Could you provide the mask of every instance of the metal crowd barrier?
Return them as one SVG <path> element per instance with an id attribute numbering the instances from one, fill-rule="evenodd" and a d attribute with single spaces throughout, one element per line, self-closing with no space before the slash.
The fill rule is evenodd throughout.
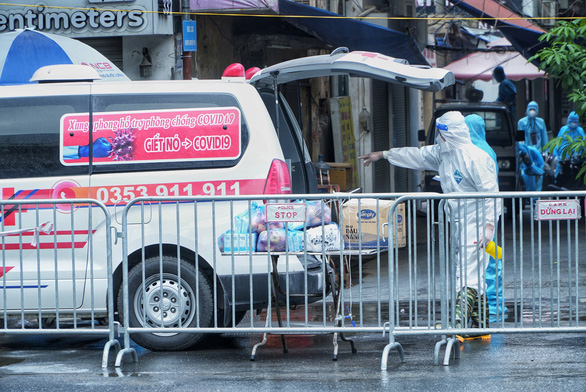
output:
<path id="1" fill-rule="evenodd" d="M 388 343 L 382 352 L 381 368 L 385 370 L 391 349 L 404 361 L 401 336 L 438 336 L 433 352 L 434 363 L 449 364 L 450 358 L 459 356 L 459 336 L 471 334 L 586 332 L 583 322 L 586 302 L 581 285 L 585 277 L 580 261 L 586 227 L 579 217 L 586 192 L 500 193 L 496 194 L 353 194 L 287 195 L 287 199 L 266 200 L 266 196 L 150 197 L 132 199 L 125 207 L 109 210 L 96 200 L 7 200 L 0 202 L 2 242 L 2 322 L 0 332 L 17 334 L 54 333 L 104 335 L 107 339 L 101 364 L 107 367 L 110 348 L 116 348 L 116 367 L 127 357 L 138 360 L 129 339 L 151 350 L 182 350 L 201 342 L 209 333 L 263 334 L 249 357 L 254 361 L 271 334 L 280 335 L 284 352 L 288 351 L 286 335 L 333 333 L 333 360 L 338 358 L 339 340 L 348 342 L 348 352 L 357 351 L 348 334 L 373 333 L 388 334 Z M 459 283 L 470 279 L 462 257 L 467 235 L 480 239 L 487 219 L 480 206 L 485 200 L 505 206 L 508 213 L 497 220 L 493 240 L 502 250 L 501 273 L 493 282 L 499 294 L 487 327 L 473 328 L 469 313 L 457 317 Z M 457 229 L 468 223 L 469 212 L 478 219 L 478 228 L 463 237 Z M 487 263 L 487 254 L 482 250 L 476 253 L 476 263 Z M 478 273 L 481 295 L 485 290 L 482 273 Z M 123 347 L 115 339 L 122 333 Z"/>
<path id="2" fill-rule="evenodd" d="M 107 366 L 109 354 L 113 347 L 119 352 L 120 344 L 115 338 L 114 306 L 112 278 L 110 216 L 105 206 L 96 200 L 82 199 L 71 201 L 48 199 L 39 199 L 30 194 L 21 199 L 0 200 L 0 302 L 2 306 L 0 313 L 0 334 L 102 335 L 108 339 L 103 350 L 102 367 Z"/>
<path id="3" fill-rule="evenodd" d="M 399 195 L 359 195 L 341 194 L 287 195 L 287 200 L 264 200 L 268 196 L 246 197 L 233 196 L 209 197 L 148 197 L 134 199 L 127 205 L 122 215 L 123 257 L 123 319 L 125 344 L 116 361 L 118 366 L 127 354 L 136 360 L 136 354 L 130 345 L 130 339 L 154 349 L 160 349 L 147 336 L 152 334 L 262 333 L 264 338 L 252 349 L 251 360 L 255 359 L 259 348 L 267 342 L 267 334 L 299 334 L 334 333 L 334 361 L 338 354 L 338 337 L 349 342 L 351 351 L 356 352 L 354 343 L 343 334 L 360 332 L 383 333 L 388 327 L 388 296 L 382 295 L 386 280 L 380 273 L 385 266 L 389 221 L 380 217 Z M 164 287 L 165 274 L 178 283 L 175 293 L 187 291 L 195 317 L 174 318 L 171 313 L 173 305 L 165 302 L 165 297 L 148 293 L 148 287 Z M 376 263 L 377 271 L 376 287 L 365 287 L 362 278 L 363 264 Z M 368 225 L 370 231 L 369 244 L 357 240 Z M 148 310 L 137 304 L 136 298 L 147 298 L 151 300 Z M 178 276 L 183 273 L 195 274 L 197 279 L 182 282 Z M 283 351 L 287 351 L 286 339 L 282 336 Z M 153 262 L 158 268 L 140 267 Z M 154 280 L 148 276 L 151 270 L 156 271 Z M 217 241 L 223 236 L 223 249 Z M 126 271 L 133 271 L 131 278 Z"/>
<path id="4" fill-rule="evenodd" d="M 580 258 L 584 251 L 585 227 L 581 212 L 586 192 L 568 192 L 516 192 L 493 194 L 452 194 L 448 195 L 410 194 L 398 198 L 393 209 L 403 202 L 413 206 L 425 204 L 424 215 L 429 217 L 437 215 L 437 220 L 427 220 L 427 234 L 431 241 L 419 244 L 408 241 L 410 245 L 408 258 L 396 251 L 389 253 L 389 288 L 393 294 L 388 299 L 393 308 L 389 315 L 389 343 L 382 354 L 381 369 L 386 369 L 389 351 L 394 348 L 398 349 L 402 358 L 402 349 L 396 337 L 410 335 L 438 335 L 442 337 L 434 348 L 434 362 L 439 365 L 441 348 L 445 348 L 443 364 L 448 365 L 451 357 L 458 358 L 460 341 L 469 334 L 483 335 L 513 333 L 585 333 L 586 297 L 581 289 L 585 276 Z M 459 261 L 464 267 L 461 242 L 469 243 L 458 234 L 458 225 L 467 224 L 467 208 L 479 217 L 476 239 L 481 237 L 487 218 L 480 208 L 473 210 L 485 200 L 494 203 L 502 200 L 507 209 L 496 225 L 494 241 L 502 250 L 500 265 L 501 272 L 494 281 L 496 295 L 488 324 L 479 328 L 472 328 L 470 315 L 456 316 L 456 304 L 464 305 L 462 299 L 458 299 L 457 272 L 455 266 Z M 489 257 L 482 249 L 478 254 L 476 263 L 486 263 Z M 486 282 L 479 276 L 481 284 L 480 292 L 486 291 Z M 466 267 L 459 271 L 459 279 L 466 277 Z M 483 301 L 477 301 L 483 322 Z M 426 253 L 425 258 L 415 256 L 417 251 Z"/>

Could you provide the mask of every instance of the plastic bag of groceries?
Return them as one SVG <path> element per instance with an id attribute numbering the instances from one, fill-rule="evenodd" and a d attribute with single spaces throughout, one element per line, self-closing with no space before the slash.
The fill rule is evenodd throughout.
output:
<path id="1" fill-rule="evenodd" d="M 263 231 L 259 234 L 257 245 L 257 251 L 262 252 L 266 252 L 270 246 L 270 250 L 275 252 L 280 251 L 286 251 L 286 233 L 284 229 L 271 229 Z"/>
<path id="2" fill-rule="evenodd" d="M 319 226 L 306 230 L 306 236 L 305 247 L 308 252 L 337 251 L 341 249 L 341 240 L 340 231 L 338 225 L 334 223 L 323 226 Z"/>
<path id="3" fill-rule="evenodd" d="M 322 204 L 322 200 L 312 200 L 304 201 L 298 200 L 294 203 L 306 203 L 306 215 L 305 226 L 308 228 L 312 227 L 321 226 L 323 221 L 324 224 L 328 224 L 332 222 L 331 215 L 331 210 L 329 206 L 325 203 Z M 294 230 L 304 230 L 304 222 L 294 222 L 289 224 L 289 229 Z"/>
<path id="4" fill-rule="evenodd" d="M 256 249 L 259 252 L 266 252 L 269 248 L 273 252 L 285 251 L 294 252 L 299 252 L 303 250 L 303 243 L 304 233 L 299 231 L 286 230 L 284 229 L 279 228 L 262 231 L 259 235 Z"/>
<path id="5" fill-rule="evenodd" d="M 260 233 L 267 230 L 266 213 L 266 208 L 264 205 L 260 205 L 253 201 L 250 205 L 250 214 L 248 210 L 246 210 L 234 217 L 234 231 L 238 233 L 247 233 L 251 232 L 256 233 Z M 282 228 L 284 224 L 277 222 L 270 222 L 270 228 Z"/>

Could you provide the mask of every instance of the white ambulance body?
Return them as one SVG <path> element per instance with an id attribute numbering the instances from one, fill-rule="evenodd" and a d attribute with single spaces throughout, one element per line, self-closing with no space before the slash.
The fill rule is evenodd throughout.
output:
<path id="1" fill-rule="evenodd" d="M 0 264 L 0 302 L 6 315 L 29 312 L 46 318 L 73 314 L 77 317 L 105 317 L 108 279 L 105 261 L 105 226 L 103 210 L 73 203 L 77 199 L 95 199 L 106 205 L 116 231 L 120 232 L 124 205 L 139 196 L 220 196 L 316 192 L 315 174 L 298 126 L 286 101 L 276 107 L 270 86 L 302 78 L 348 74 L 376 78 L 433 92 L 453 83 L 453 74 L 442 70 L 412 67 L 378 54 L 355 52 L 301 59 L 285 63 L 278 74 L 273 66 L 256 74 L 250 83 L 214 80 L 93 83 L 89 82 L 49 83 L 0 87 L 0 185 L 2 200 L 64 199 L 57 207 L 2 204 Z M 195 221 L 193 203 L 147 204 L 130 209 L 127 230 L 131 324 L 150 326 L 196 326 L 228 326 L 233 305 L 238 314 L 267 306 L 269 265 L 266 256 L 253 256 L 252 260 L 220 254 L 217 244 L 218 236 L 232 227 L 233 215 L 248 209 L 247 201 L 230 204 L 226 202 L 198 202 Z M 288 269 L 292 292 L 304 293 L 306 271 L 314 293 L 323 293 L 324 271 L 319 262 L 292 257 Z M 195 334 L 143 334 L 136 342 L 152 349 L 184 349 L 202 340 Z M 111 246 L 117 311 L 121 313 L 122 240 Z M 178 301 L 181 315 L 164 314 L 152 303 L 156 297 L 146 287 L 156 288 Z M 164 270 L 164 280 L 157 271 L 163 257 L 166 263 L 181 266 L 181 273 Z M 152 265 L 144 281 L 132 281 L 147 260 Z M 198 270 L 199 292 L 188 279 L 197 262 Z M 273 121 L 275 110 L 280 112 L 279 134 Z M 206 306 L 196 306 L 186 298 L 196 298 Z M 250 301 L 250 276 L 253 280 L 254 300 Z M 38 229 L 14 234 L 18 229 Z M 196 311 L 213 313 L 201 316 Z"/>

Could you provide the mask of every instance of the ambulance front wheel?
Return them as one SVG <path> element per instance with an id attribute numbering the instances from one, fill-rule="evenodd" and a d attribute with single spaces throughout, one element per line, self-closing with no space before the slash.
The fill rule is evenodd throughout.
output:
<path id="1" fill-rule="evenodd" d="M 213 298 L 211 286 L 207 277 L 200 271 L 196 271 L 193 265 L 184 260 L 178 261 L 176 257 L 166 256 L 161 258 L 157 256 L 148 259 L 142 264 L 137 265 L 129 271 L 128 278 L 129 308 L 129 323 L 130 327 L 147 328 L 180 328 L 185 327 L 194 328 L 198 327 L 203 328 L 213 326 Z M 153 333 L 138 332 L 131 334 L 131 338 L 141 346 L 154 351 L 176 351 L 188 349 L 201 341 L 206 335 L 201 333 L 165 333 L 161 332 Z M 122 323 L 124 319 L 123 293 L 121 289 L 118 294 L 117 303 Z M 199 295 L 196 295 L 196 289 L 199 289 Z"/>

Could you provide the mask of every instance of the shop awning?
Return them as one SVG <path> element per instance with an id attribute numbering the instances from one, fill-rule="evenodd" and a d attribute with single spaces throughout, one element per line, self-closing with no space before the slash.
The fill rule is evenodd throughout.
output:
<path id="1" fill-rule="evenodd" d="M 525 19 L 509 19 L 512 18 L 520 18 L 521 16 L 511 11 L 492 0 L 452 0 L 451 3 L 475 17 L 485 17 L 496 18 L 496 20 L 485 20 L 485 22 L 494 26 L 499 29 L 506 38 L 510 41 L 514 48 L 526 58 L 533 56 L 538 50 L 546 46 L 546 42 L 539 42 L 538 38 L 545 32 L 545 30 Z"/>
<path id="2" fill-rule="evenodd" d="M 190 10 L 195 11 L 219 11 L 217 10 L 244 11 L 262 12 L 271 11 L 278 12 L 278 0 L 200 0 L 190 0 Z"/>
<path id="3" fill-rule="evenodd" d="M 340 15 L 321 9 L 312 7 L 286 0 L 279 0 L 279 12 L 288 23 L 334 47 L 347 47 L 351 51 L 368 51 L 381 53 L 392 57 L 406 59 L 410 64 L 419 65 L 428 65 L 423 55 L 410 35 L 372 24 L 353 19 L 339 18 Z M 296 17 L 287 18 L 288 15 Z"/>
<path id="4" fill-rule="evenodd" d="M 533 79 L 546 77 L 545 73 L 532 64 L 528 62 L 519 52 L 512 52 L 508 51 L 503 53 L 493 52 L 477 52 L 464 57 L 449 64 L 442 68 L 452 72 L 457 80 L 464 81 L 472 81 L 477 80 L 490 81 L 492 78 L 492 71 L 497 66 L 502 66 L 508 79 L 516 81 L 524 79 L 534 80 Z"/>

